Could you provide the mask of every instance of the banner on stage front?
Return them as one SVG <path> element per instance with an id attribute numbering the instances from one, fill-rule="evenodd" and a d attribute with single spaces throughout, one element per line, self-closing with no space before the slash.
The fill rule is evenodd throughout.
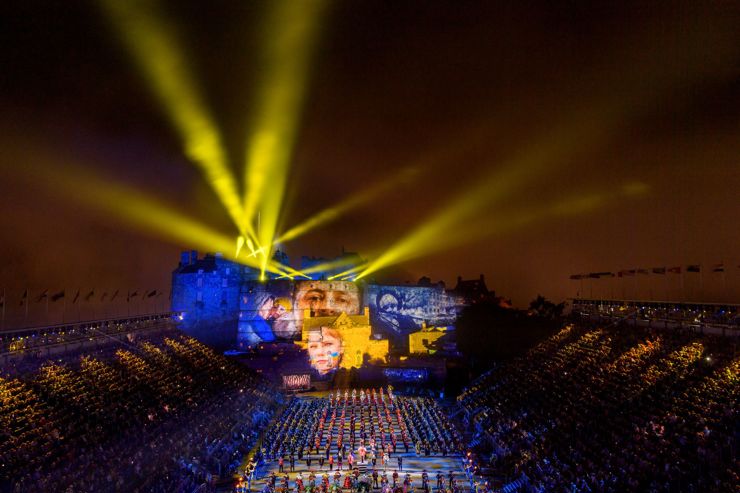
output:
<path id="1" fill-rule="evenodd" d="M 282 375 L 283 384 L 283 388 L 288 391 L 309 390 L 311 383 L 311 379 L 310 374 L 297 374 L 293 375 Z"/>

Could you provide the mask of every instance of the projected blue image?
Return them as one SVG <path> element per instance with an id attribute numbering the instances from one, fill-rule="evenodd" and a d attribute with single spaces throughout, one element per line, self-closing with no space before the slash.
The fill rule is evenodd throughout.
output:
<path id="1" fill-rule="evenodd" d="M 365 306 L 370 306 L 371 321 L 375 332 L 395 337 L 417 330 L 425 324 L 429 326 L 444 326 L 453 325 L 455 321 L 456 311 L 454 302 L 445 292 L 443 287 L 370 285 L 365 289 Z"/>

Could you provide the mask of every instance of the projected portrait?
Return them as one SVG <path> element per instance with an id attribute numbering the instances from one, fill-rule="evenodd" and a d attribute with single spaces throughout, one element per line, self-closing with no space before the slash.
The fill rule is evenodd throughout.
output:
<path id="1" fill-rule="evenodd" d="M 309 333 L 306 347 L 310 366 L 321 375 L 325 375 L 339 368 L 344 351 L 344 346 L 342 337 L 338 330 L 326 326 L 322 326 L 317 330 L 313 330 Z"/>
<path id="2" fill-rule="evenodd" d="M 292 338 L 298 334 L 295 328 L 295 324 L 292 323 L 292 300 L 288 297 L 276 297 L 268 294 L 259 307 L 257 320 L 269 327 L 274 337 L 281 339 Z"/>
<path id="3" fill-rule="evenodd" d="M 274 282 L 267 285 L 255 283 L 242 293 L 240 301 L 240 311 L 238 329 L 238 338 L 241 346 L 250 346 L 262 342 L 272 342 L 285 339 L 292 340 L 300 336 L 293 319 L 293 292 L 291 284 Z"/>
<path id="4" fill-rule="evenodd" d="M 338 315 L 343 312 L 349 314 L 358 314 L 360 310 L 360 297 L 356 283 L 344 281 L 301 281 L 296 283 L 293 308 L 296 330 L 301 331 L 304 311 L 309 308 L 311 316 L 331 316 Z"/>

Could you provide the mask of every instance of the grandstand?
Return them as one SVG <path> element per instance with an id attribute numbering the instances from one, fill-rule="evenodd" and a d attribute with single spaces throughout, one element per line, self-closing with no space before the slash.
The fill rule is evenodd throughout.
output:
<path id="1" fill-rule="evenodd" d="M 47 360 L 21 378 L 0 378 L 0 476 L 4 491 L 190 491 L 212 480 L 215 474 L 226 476 L 235 469 L 281 401 L 281 396 L 262 378 L 229 361 L 194 339 L 177 334 L 172 327 L 167 335 L 156 332 L 152 338 L 140 338 L 137 342 L 120 341 L 109 359 L 79 353 L 75 361 L 68 353 L 65 362 Z"/>
<path id="2" fill-rule="evenodd" d="M 561 330 L 537 344 L 523 357 L 501 362 L 471 382 L 458 397 L 445 400 L 415 387 L 416 397 L 388 386 L 339 389 L 286 396 L 272 381 L 179 331 L 171 314 L 3 334 L 3 372 L 0 387 L 0 492 L 68 491 L 81 492 L 188 492 L 353 493 L 365 490 L 379 493 L 430 492 L 436 493 L 509 492 L 736 491 L 739 471 L 737 453 L 740 366 L 731 307 L 653 307 L 646 303 L 580 301 Z M 726 332 L 706 330 L 724 324 Z M 705 323 L 696 326 L 697 309 Z M 675 323 L 664 323 L 669 314 Z"/>
<path id="3" fill-rule="evenodd" d="M 504 491 L 731 491 L 738 485 L 737 444 L 737 412 L 740 366 L 735 344 L 725 338 L 684 330 L 642 328 L 624 324 L 596 326 L 580 323 L 566 327 L 530 351 L 526 357 L 494 369 L 474 381 L 457 399 L 465 412 L 466 422 L 475 435 L 471 443 L 483 459 L 481 463 L 499 480 Z"/>
<path id="4" fill-rule="evenodd" d="M 681 328 L 693 330 L 703 333 L 714 334 L 737 337 L 740 332 L 740 305 L 732 304 L 690 303 L 681 303 L 652 301 L 573 299 L 572 304 L 572 311 L 580 317 L 594 321 L 607 323 L 617 320 L 622 320 L 631 324 L 647 327 L 664 328 Z"/>

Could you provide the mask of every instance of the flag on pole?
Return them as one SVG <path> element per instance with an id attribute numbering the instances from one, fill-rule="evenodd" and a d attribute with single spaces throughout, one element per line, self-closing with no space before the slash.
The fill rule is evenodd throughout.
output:
<path id="1" fill-rule="evenodd" d="M 678 266 L 677 267 L 673 267 L 668 269 L 667 271 L 671 273 L 680 274 L 681 274 L 682 270 L 682 267 Z"/>
<path id="2" fill-rule="evenodd" d="M 157 290 L 155 289 L 148 293 L 147 294 L 147 298 L 150 298 L 156 295 L 157 294 Z"/>
<path id="3" fill-rule="evenodd" d="M 107 291 L 106 293 L 105 291 L 101 297 L 101 301 L 104 301 L 105 299 L 108 295 Z"/>
<path id="4" fill-rule="evenodd" d="M 29 292 L 28 289 L 26 289 L 23 294 L 21 300 L 19 304 L 19 306 L 23 306 L 27 301 Z"/>
<path id="5" fill-rule="evenodd" d="M 61 291 L 56 293 L 51 296 L 51 301 L 54 302 L 58 301 L 60 299 L 65 297 L 65 291 L 63 290 Z"/>
<path id="6" fill-rule="evenodd" d="M 93 297 L 95 293 L 93 288 L 85 297 L 85 301 L 87 301 L 89 302 L 92 297 Z"/>
<path id="7" fill-rule="evenodd" d="M 72 303 L 75 304 L 77 302 L 80 295 L 80 289 L 78 289 L 73 299 Z"/>
<path id="8" fill-rule="evenodd" d="M 701 268 L 700 265 L 696 264 L 691 264 L 693 265 L 688 265 L 686 268 L 686 272 L 696 273 L 700 273 L 701 272 Z"/>
<path id="9" fill-rule="evenodd" d="M 588 275 L 582 274 L 575 274 L 570 276 L 569 278 L 572 280 L 581 280 L 585 278 L 588 278 Z"/>
<path id="10" fill-rule="evenodd" d="M 4 307 L 5 303 L 5 293 L 3 290 L 3 294 L 0 297 L 0 307 Z"/>
<path id="11" fill-rule="evenodd" d="M 116 290 L 112 296 L 111 297 L 110 301 L 113 301 L 118 296 L 119 292 L 119 290 Z"/>
<path id="12" fill-rule="evenodd" d="M 634 269 L 629 269 L 627 270 L 622 270 L 618 272 L 618 277 L 630 276 L 634 276 L 636 272 L 636 270 Z"/>
<path id="13" fill-rule="evenodd" d="M 46 289 L 37 297 L 35 301 L 37 302 L 41 302 L 44 299 L 48 297 L 48 289 Z"/>
<path id="14" fill-rule="evenodd" d="M 135 290 L 133 293 L 131 292 L 128 293 L 127 298 L 127 302 L 131 301 L 130 300 L 138 295 L 138 291 Z"/>
<path id="15" fill-rule="evenodd" d="M 719 263 L 721 264 L 715 264 L 712 269 L 712 272 L 725 272 L 725 268 L 723 263 Z"/>
<path id="16" fill-rule="evenodd" d="M 655 274 L 665 275 L 666 273 L 666 267 L 655 267 L 653 268 L 652 269 L 652 273 Z"/>

